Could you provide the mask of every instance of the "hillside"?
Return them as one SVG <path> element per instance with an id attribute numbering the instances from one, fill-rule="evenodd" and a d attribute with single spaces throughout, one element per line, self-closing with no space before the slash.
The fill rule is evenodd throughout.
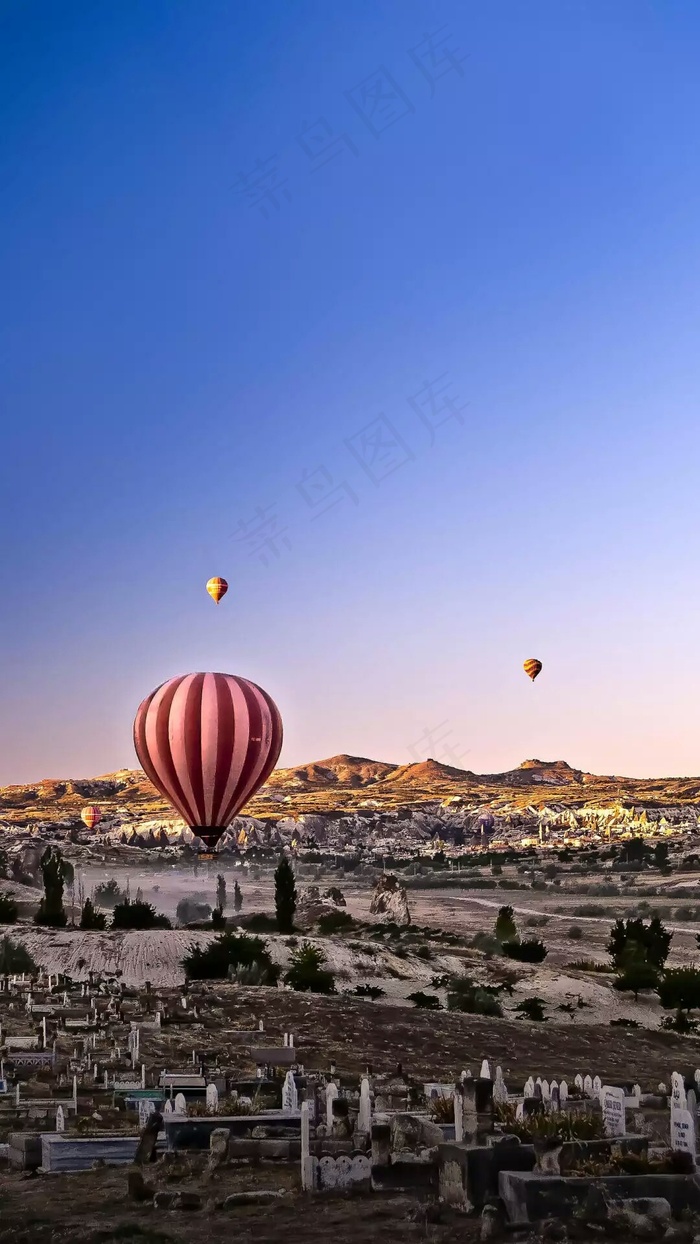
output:
<path id="1" fill-rule="evenodd" d="M 638 814 L 646 810 L 695 810 L 700 800 L 700 777 L 639 779 L 591 774 L 562 761 L 525 760 L 517 767 L 502 773 L 480 774 L 446 765 L 432 758 L 404 766 L 343 753 L 326 759 L 275 771 L 266 785 L 249 804 L 245 813 L 265 821 L 316 813 L 367 816 L 371 811 L 392 813 L 438 804 L 510 816 L 558 813 L 568 810 L 598 808 Z M 98 803 L 105 817 L 128 829 L 148 822 L 177 824 L 176 815 L 140 770 L 123 770 L 91 779 L 45 779 L 34 784 L 0 787 L 0 821 L 7 826 L 30 826 L 42 822 L 79 827 L 79 812 L 86 802 Z"/>

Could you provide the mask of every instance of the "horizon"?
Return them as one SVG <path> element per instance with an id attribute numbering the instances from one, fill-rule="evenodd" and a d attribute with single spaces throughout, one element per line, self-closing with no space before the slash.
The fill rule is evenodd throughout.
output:
<path id="1" fill-rule="evenodd" d="M 36 772 L 101 774 L 135 766 L 131 725 L 142 698 L 180 670 L 230 670 L 260 684 L 279 705 L 286 736 L 278 767 L 291 768 L 342 752 L 394 756 L 399 765 L 427 756 L 478 773 L 508 772 L 510 756 L 575 755 L 586 773 L 646 779 L 698 774 L 700 588 L 693 572 L 700 544 L 695 498 L 700 370 L 694 327 L 700 317 L 697 144 L 699 8 L 542 0 L 535 12 L 513 0 L 490 5 L 357 0 L 343 12 L 302 0 L 292 4 L 92 6 L 69 0 L 59 7 L 8 3 L 1 16 L 4 181 L 0 262 L 10 296 L 3 311 L 6 427 L 2 468 L 4 521 L 0 786 L 30 784 Z M 216 574 L 228 579 L 229 593 L 215 606 L 204 586 Z M 522 671 L 531 657 L 544 662 L 535 684 Z"/>

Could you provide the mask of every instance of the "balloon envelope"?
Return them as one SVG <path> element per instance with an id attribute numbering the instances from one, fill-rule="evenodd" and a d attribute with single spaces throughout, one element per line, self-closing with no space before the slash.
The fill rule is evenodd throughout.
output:
<path id="1" fill-rule="evenodd" d="M 91 830 L 95 828 L 102 818 L 101 810 L 96 806 L 88 806 L 83 808 L 80 815 L 85 825 Z"/>
<path id="2" fill-rule="evenodd" d="M 277 760 L 282 744 L 283 730 L 280 712 L 267 692 L 247 679 L 225 673 L 193 673 L 172 678 L 150 694 L 140 705 L 134 723 L 134 746 L 144 772 L 209 849 L 213 849 L 230 822 L 267 779 Z"/>
<path id="3" fill-rule="evenodd" d="M 536 659 L 529 659 L 524 662 L 523 667 L 526 673 L 534 681 L 542 669 L 542 662 Z"/>
<path id="4" fill-rule="evenodd" d="M 228 584 L 226 580 L 217 576 L 209 579 L 205 588 L 217 605 L 228 590 Z"/>

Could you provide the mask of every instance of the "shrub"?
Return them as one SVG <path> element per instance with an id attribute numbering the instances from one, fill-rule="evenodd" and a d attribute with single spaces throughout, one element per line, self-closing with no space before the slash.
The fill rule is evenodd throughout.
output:
<path id="1" fill-rule="evenodd" d="M 408 1000 L 413 1002 L 417 1008 L 435 1010 L 443 1009 L 439 999 L 436 995 L 431 995 L 421 991 L 417 991 L 407 996 Z"/>
<path id="2" fill-rule="evenodd" d="M 535 1114 L 523 1119 L 516 1118 L 516 1106 L 507 1103 L 498 1105 L 494 1109 L 495 1116 L 508 1134 L 515 1135 L 524 1143 L 532 1143 L 538 1139 L 559 1138 L 565 1141 L 580 1140 L 603 1139 L 605 1134 L 602 1114 L 573 1114 L 566 1111 L 553 1111 L 549 1113 Z"/>
<path id="3" fill-rule="evenodd" d="M 581 940 L 583 935 L 581 927 L 577 925 L 572 925 L 567 931 L 567 937 L 571 940 Z"/>
<path id="4" fill-rule="evenodd" d="M 672 934 L 667 931 L 658 916 L 654 916 L 647 925 L 641 918 L 619 919 L 612 925 L 607 949 L 614 967 L 618 969 L 625 967 L 625 961 L 631 956 L 643 959 L 660 971 L 663 970 L 668 955 Z"/>
<path id="5" fill-rule="evenodd" d="M 518 937 L 517 929 L 514 917 L 514 911 L 512 905 L 504 905 L 499 909 L 495 925 L 494 934 L 497 941 L 501 943 L 513 941 Z"/>
<path id="6" fill-rule="evenodd" d="M 276 918 L 264 913 L 253 913 L 249 916 L 244 918 L 242 922 L 247 930 L 254 933 L 277 933 L 278 927 Z"/>
<path id="7" fill-rule="evenodd" d="M 105 930 L 107 921 L 105 913 L 96 910 L 90 898 L 87 898 L 82 909 L 80 922 L 79 926 L 81 930 L 93 930 L 98 931 Z"/>
<path id="8" fill-rule="evenodd" d="M 466 977 L 461 978 L 454 976 L 450 981 L 447 994 L 447 1009 L 451 1011 L 457 1011 L 496 1017 L 500 1017 L 504 1014 L 502 1007 L 494 993 L 475 984 L 471 979 Z"/>
<path id="9" fill-rule="evenodd" d="M 324 969 L 323 965 L 328 961 L 324 952 L 309 942 L 304 942 L 291 956 L 289 968 L 285 975 L 285 982 L 295 990 L 326 994 L 335 993 L 335 978 L 332 971 Z"/>
<path id="10" fill-rule="evenodd" d="M 611 973 L 615 970 L 609 964 L 587 959 L 579 959 L 564 964 L 565 970 L 575 970 L 589 972 L 606 973 Z"/>
<path id="11" fill-rule="evenodd" d="M 249 979 L 251 975 L 257 976 L 255 983 L 274 986 L 279 979 L 280 969 L 271 959 L 265 943 L 261 938 L 228 932 L 222 934 L 206 947 L 192 946 L 183 960 L 184 971 L 189 979 L 223 979 L 232 978 L 240 983 L 251 983 Z"/>
<path id="12" fill-rule="evenodd" d="M 524 923 L 528 927 L 533 928 L 544 927 L 550 922 L 551 917 L 546 915 L 532 915 L 527 917 Z"/>
<path id="13" fill-rule="evenodd" d="M 371 1001 L 385 996 L 385 991 L 379 986 L 367 984 L 360 984 L 355 986 L 353 993 L 359 997 L 368 997 Z"/>
<path id="14" fill-rule="evenodd" d="M 639 992 L 655 988 L 658 982 L 659 974 L 658 969 L 644 959 L 636 956 L 633 949 L 631 955 L 620 969 L 613 986 L 618 991 L 629 991 L 634 993 L 636 1002 Z"/>
<path id="15" fill-rule="evenodd" d="M 605 907 L 601 905 L 591 904 L 585 904 L 572 909 L 572 915 L 580 917 L 594 917 L 605 916 L 607 912 Z"/>
<path id="16" fill-rule="evenodd" d="M 29 952 L 21 945 L 14 942 L 7 936 L 3 936 L 0 940 L 0 975 L 6 976 L 23 973 L 32 976 L 37 974 L 39 970 L 38 966 Z"/>
<path id="17" fill-rule="evenodd" d="M 632 1028 L 632 1029 L 641 1027 L 640 1023 L 636 1020 L 624 1018 L 617 1018 L 609 1021 L 609 1025 L 619 1027 Z"/>
<path id="18" fill-rule="evenodd" d="M 226 918 L 221 907 L 217 906 L 212 910 L 211 917 L 211 924 L 213 929 L 220 930 L 225 929 L 226 925 Z"/>
<path id="19" fill-rule="evenodd" d="M 679 1013 L 700 1007 L 700 970 L 694 965 L 666 970 L 658 985 L 658 993 L 661 1004 L 664 1009 L 676 1008 Z"/>
<path id="20" fill-rule="evenodd" d="M 433 954 L 432 949 L 427 945 L 421 945 L 416 948 L 415 953 L 416 957 L 428 961 L 432 960 Z"/>
<path id="21" fill-rule="evenodd" d="M 352 916 L 348 913 L 344 911 L 335 911 L 322 915 L 317 922 L 317 928 L 320 934 L 325 935 L 329 935 L 347 932 L 351 931 L 355 926 L 355 922 Z"/>
<path id="22" fill-rule="evenodd" d="M 114 906 L 112 924 L 112 929 L 143 930 L 161 928 L 172 928 L 170 920 L 165 915 L 158 913 L 152 905 L 145 902 L 132 901 L 126 899 L 121 903 Z"/>
<path id="23" fill-rule="evenodd" d="M 682 922 L 697 921 L 700 917 L 698 910 L 685 906 L 675 909 L 674 918 Z"/>
<path id="24" fill-rule="evenodd" d="M 10 895 L 0 894 L 0 924 L 13 924 L 17 921 L 18 915 L 18 905 Z"/>
<path id="25" fill-rule="evenodd" d="M 111 908 L 118 902 L 126 898 L 126 894 L 120 888 L 116 880 L 112 878 L 104 882 L 99 884 L 95 887 L 94 894 L 94 900 L 97 906 Z"/>
<path id="26" fill-rule="evenodd" d="M 523 940 L 519 942 L 508 942 L 503 944 L 503 952 L 507 957 L 522 962 L 539 963 L 543 961 L 548 952 L 544 943 L 537 938 Z"/>
<path id="27" fill-rule="evenodd" d="M 452 979 L 451 973 L 444 973 L 442 974 L 433 976 L 430 982 L 432 987 L 438 989 L 443 989 L 447 987 Z"/>
<path id="28" fill-rule="evenodd" d="M 544 1012 L 545 1000 L 535 996 L 523 1000 L 513 1009 L 523 1017 L 535 1022 L 545 1022 L 546 1018 Z"/>
<path id="29" fill-rule="evenodd" d="M 475 933 L 471 943 L 472 947 L 479 950 L 487 956 L 492 956 L 501 952 L 501 944 L 494 936 L 482 931 Z"/>
<path id="30" fill-rule="evenodd" d="M 178 924 L 184 926 L 191 923 L 204 923 L 209 921 L 211 917 L 212 911 L 210 904 L 203 902 L 199 902 L 189 897 L 184 897 L 178 902 L 176 910 L 176 917 Z"/>

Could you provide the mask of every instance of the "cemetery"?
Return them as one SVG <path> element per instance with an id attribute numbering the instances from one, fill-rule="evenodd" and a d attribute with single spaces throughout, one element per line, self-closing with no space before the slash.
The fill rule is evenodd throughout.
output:
<path id="1" fill-rule="evenodd" d="M 696 1173 L 699 1071 L 686 1063 L 695 1042 L 668 1038 L 644 1071 L 626 1052 L 627 1065 L 639 1066 L 638 1083 L 614 1073 L 614 1054 L 573 1071 L 552 1030 L 527 1070 L 508 1043 L 510 1026 L 503 1023 L 487 1037 L 483 1016 L 440 1017 L 454 1031 L 434 1034 L 441 1056 L 422 1043 L 416 1016 L 412 1045 L 402 1028 L 385 1029 L 382 1050 L 359 1038 L 359 1016 L 380 1013 L 371 1005 L 216 982 L 172 988 L 128 988 L 113 978 L 74 980 L 44 973 L 4 978 L 0 992 L 0 1204 L 25 1205 L 56 1200 L 56 1189 L 68 1184 L 76 1205 L 88 1205 L 98 1185 L 109 1189 L 110 1212 L 178 1240 L 197 1218 L 203 1238 L 226 1238 L 225 1220 L 285 1222 L 292 1209 L 296 1216 L 358 1213 L 377 1222 L 435 1220 L 434 1240 L 527 1236 L 551 1229 L 588 1239 L 591 1231 L 611 1237 L 689 1239 L 700 1234 L 700 1181 Z M 319 1043 L 318 1028 L 328 1029 L 333 1006 L 353 1039 L 335 1052 Z M 295 1029 L 284 1027 L 284 1013 L 294 1017 Z M 36 1222 L 31 1239 L 43 1238 Z"/>

